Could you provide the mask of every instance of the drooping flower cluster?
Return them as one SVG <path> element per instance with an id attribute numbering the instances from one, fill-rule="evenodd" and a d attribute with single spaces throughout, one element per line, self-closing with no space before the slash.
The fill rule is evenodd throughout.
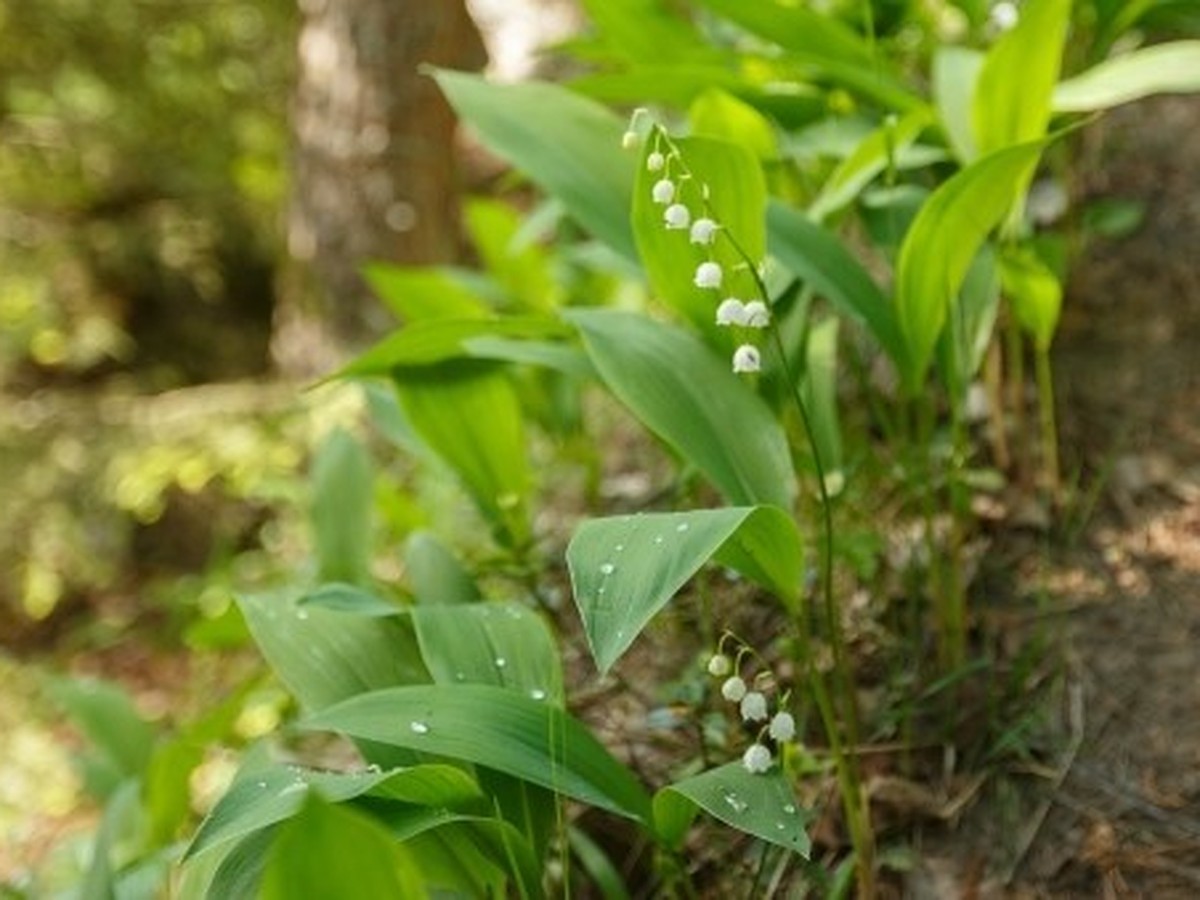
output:
<path id="1" fill-rule="evenodd" d="M 651 132 L 652 147 L 645 157 L 645 164 L 648 171 L 659 176 L 650 189 L 653 202 L 663 207 L 663 226 L 670 231 L 687 231 L 690 244 L 704 249 L 707 258 L 698 264 L 693 276 L 694 287 L 704 290 L 721 291 L 726 278 L 723 267 L 714 257 L 712 248 L 722 228 L 709 209 L 707 184 L 701 188 L 702 209 L 694 212 L 683 199 L 682 182 L 692 178 L 681 153 L 662 129 L 654 127 Z M 763 300 L 744 301 L 734 296 L 727 296 L 716 308 L 716 322 L 718 326 L 753 330 L 764 329 L 770 325 L 770 310 Z M 737 347 L 731 359 L 734 373 L 753 373 L 761 370 L 761 355 L 754 343 L 744 342 Z M 629 129 L 623 137 L 623 145 L 628 148 L 639 145 L 641 138 L 636 126 L 648 115 L 644 109 L 635 110 Z"/>
<path id="2" fill-rule="evenodd" d="M 737 706 L 739 716 L 743 723 L 759 726 L 755 741 L 743 752 L 742 763 L 747 770 L 756 774 L 767 772 L 775 763 L 772 745 L 776 747 L 795 739 L 796 725 L 793 715 L 782 707 L 786 704 L 786 694 L 773 714 L 766 694 L 775 681 L 770 672 L 762 671 L 748 683 L 739 673 L 743 659 L 750 651 L 743 647 L 732 660 L 720 645 L 717 652 L 708 661 L 707 670 L 712 677 L 721 679 L 720 694 L 724 700 Z"/>

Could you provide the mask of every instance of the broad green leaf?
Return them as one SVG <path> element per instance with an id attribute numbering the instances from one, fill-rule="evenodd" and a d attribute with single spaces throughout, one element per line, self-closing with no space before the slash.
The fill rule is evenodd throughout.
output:
<path id="1" fill-rule="evenodd" d="M 691 103 L 688 115 L 692 128 L 692 135 L 721 139 L 738 144 L 748 149 L 760 160 L 773 160 L 779 157 L 778 143 L 773 126 L 763 115 L 751 106 L 730 93 L 710 86 Z"/>
<path id="2" fill-rule="evenodd" d="M 635 779 L 580 723 L 553 704 L 532 699 L 514 691 L 489 685 L 437 685 L 394 688 L 359 695 L 311 717 L 302 724 L 308 729 L 336 731 L 358 738 L 473 763 L 502 772 L 617 814 L 649 823 L 649 799 Z"/>
<path id="3" fill-rule="evenodd" d="M 1037 349 L 1041 352 L 1048 351 L 1056 331 L 1062 303 L 1063 290 L 1059 279 L 1031 248 L 1010 248 L 1003 253 L 1000 260 L 1000 276 L 1004 291 L 1012 306 L 1013 312 L 1021 326 L 1032 335 Z"/>
<path id="4" fill-rule="evenodd" d="M 771 251 L 787 268 L 809 284 L 841 313 L 866 326 L 874 338 L 898 366 L 902 368 L 906 349 L 893 306 L 866 271 L 836 236 L 798 211 L 774 201 L 767 209 Z"/>
<path id="5" fill-rule="evenodd" d="M 724 296 L 754 297 L 755 283 L 730 238 L 737 242 L 755 265 L 761 261 L 765 252 L 765 223 L 766 188 L 760 164 L 746 148 L 727 141 L 701 137 L 673 139 L 683 162 L 670 162 L 664 172 L 650 172 L 644 160 L 653 151 L 668 153 L 663 133 L 655 129 L 647 140 L 636 184 L 631 215 L 637 245 L 653 291 L 681 312 L 718 345 L 728 344 L 729 337 L 715 325 L 715 309 Z M 707 247 L 691 243 L 688 229 L 667 229 L 664 223 L 664 206 L 653 201 L 651 188 L 667 173 L 677 185 L 676 201 L 687 206 L 693 219 L 707 216 L 716 220 L 722 229 L 713 244 Z M 710 258 L 722 265 L 725 276 L 720 292 L 694 286 L 696 267 Z M 679 177 L 690 172 L 691 178 Z"/>
<path id="6" fill-rule="evenodd" d="M 452 897 L 495 897 L 514 896 L 529 900 L 540 900 L 545 895 L 542 888 L 543 860 L 516 828 L 502 819 L 460 815 L 446 816 L 443 822 L 434 827 L 427 828 L 420 824 L 421 832 L 413 835 L 406 824 L 389 815 L 387 824 L 394 835 L 405 843 L 418 863 L 427 884 Z M 510 879 L 517 883 L 510 887 Z"/>
<path id="7" fill-rule="evenodd" d="M 1022 6 L 1018 24 L 1000 38 L 987 54 L 979 74 L 972 103 L 972 124 L 976 147 L 982 156 L 1008 146 L 1038 139 L 1046 133 L 1051 113 L 1051 97 L 1058 80 L 1070 17 L 1071 0 L 1030 0 Z"/>
<path id="8" fill-rule="evenodd" d="M 886 58 L 854 31 L 830 15 L 798 5 L 785 5 L 774 0 L 759 0 L 749 3 L 744 0 L 698 0 L 701 5 L 734 22 L 750 32 L 787 50 L 792 58 L 815 68 L 820 75 L 895 109 L 908 110 L 921 105 L 921 100 L 892 72 Z"/>
<path id="9" fill-rule="evenodd" d="M 533 698 L 562 706 L 564 701 L 561 665 L 553 637 L 542 620 L 532 611 L 515 603 L 473 603 L 469 604 L 417 606 L 411 612 L 425 664 L 437 684 L 488 684 L 518 691 Z"/>
<path id="10" fill-rule="evenodd" d="M 960 46 L 947 45 L 938 47 L 934 53 L 932 68 L 932 92 L 942 126 L 950 145 L 959 161 L 965 164 L 971 162 L 979 155 L 972 122 L 972 102 L 985 57 L 981 52 Z"/>
<path id="11" fill-rule="evenodd" d="M 602 900 L 632 900 L 625 883 L 625 879 L 604 849 L 583 830 L 570 824 L 567 829 L 567 836 L 571 850 L 590 881 L 599 891 Z"/>
<path id="12" fill-rule="evenodd" d="M 720 56 L 720 52 L 700 38 L 687 20 L 676 14 L 660 0 L 582 0 L 583 8 L 604 39 L 604 44 L 612 53 L 632 62 L 685 62 Z"/>
<path id="13" fill-rule="evenodd" d="M 803 388 L 817 450 L 826 479 L 826 488 L 832 490 L 843 475 L 842 443 L 837 404 L 837 387 L 838 319 L 830 317 L 814 325 L 809 332 L 806 353 L 807 360 Z"/>
<path id="14" fill-rule="evenodd" d="M 261 830 L 293 816 L 313 790 L 329 801 L 340 802 L 364 796 L 442 809 L 463 809 L 483 797 L 473 779 L 463 770 L 448 765 L 424 765 L 388 770 L 368 770 L 356 773 L 327 772 L 295 766 L 271 765 L 264 767 L 250 765 L 243 770 L 202 823 L 184 856 L 185 860 Z"/>
<path id="15" fill-rule="evenodd" d="M 116 900 L 115 873 L 112 858 L 113 852 L 128 835 L 131 830 L 131 824 L 139 814 L 139 781 L 134 778 L 128 778 L 119 785 L 109 798 L 92 844 L 91 852 L 92 856 L 80 885 L 78 896 L 81 900 Z"/>
<path id="16" fill-rule="evenodd" d="M 634 314 L 603 310 L 575 310 L 566 315 L 581 331 L 587 351 L 606 385 L 645 425 L 703 473 L 730 503 L 747 504 L 768 503 L 789 510 L 797 489 L 787 441 L 782 428 L 763 401 L 699 340 L 676 328 Z"/>
<path id="17" fill-rule="evenodd" d="M 433 75 L 460 117 L 476 131 L 485 144 L 560 202 L 584 228 L 629 260 L 637 259 L 627 215 L 634 174 L 634 159 L 620 148 L 626 122 L 599 104 L 557 86 L 544 83 L 494 84 L 472 75 L 440 69 Z"/>
<path id="18" fill-rule="evenodd" d="M 324 581 L 362 584 L 369 579 L 373 502 L 373 473 L 370 458 L 361 444 L 347 432 L 338 428 L 329 435 L 318 451 L 313 465 L 312 478 L 313 487 L 312 518 L 316 548 L 319 578 Z"/>
<path id="19" fill-rule="evenodd" d="M 1200 40 L 1183 40 L 1145 47 L 1116 56 L 1060 83 L 1052 94 L 1054 111 L 1083 113 L 1103 110 L 1159 93 L 1190 93 L 1200 91 Z"/>
<path id="20" fill-rule="evenodd" d="M 714 558 L 739 571 L 768 588 L 790 605 L 797 601 L 802 572 L 803 552 L 795 522 L 777 507 L 761 506 L 632 515 L 584 521 L 577 529 L 566 551 L 573 592 L 594 660 L 601 673 L 607 672 L 660 610 L 706 562 Z"/>
<path id="21" fill-rule="evenodd" d="M 264 870 L 260 896 L 264 900 L 343 900 L 350 892 L 356 896 L 382 898 L 420 898 L 429 896 L 411 853 L 395 842 L 387 831 L 365 814 L 329 803 L 310 795 L 297 815 L 278 832 Z"/>
<path id="22" fill-rule="evenodd" d="M 654 797 L 655 826 L 668 845 L 681 845 L 697 808 L 738 830 L 808 858 L 812 846 L 805 828 L 811 815 L 801 808 L 786 778 L 777 768 L 765 773 L 752 774 L 739 762 L 733 762 L 664 787 Z"/>
<path id="23" fill-rule="evenodd" d="M 980 249 L 965 276 L 956 301 L 951 308 L 949 325 L 942 334 L 939 346 L 939 369 L 944 382 L 949 387 L 951 395 L 961 402 L 969 384 L 978 372 L 990 344 L 999 307 L 999 284 L 994 251 L 986 242 Z"/>
<path id="24" fill-rule="evenodd" d="M 840 163 L 830 176 L 809 208 L 808 213 L 813 219 L 820 221 L 852 202 L 871 181 L 890 167 L 896 167 L 898 156 L 915 142 L 920 133 L 931 121 L 931 111 L 927 108 L 919 108 L 897 120 L 890 119 L 864 139 L 847 158 Z"/>
<path id="25" fill-rule="evenodd" d="M 1040 141 L 1010 147 L 985 156 L 950 178 L 929 197 L 910 228 L 901 247 L 896 276 L 896 303 L 901 329 L 907 345 L 903 375 L 908 392 L 919 390 L 952 302 L 983 240 L 1007 213 L 1037 161 L 1046 142 Z"/>
<path id="26" fill-rule="evenodd" d="M 340 582 L 326 583 L 313 590 L 300 596 L 297 602 L 299 608 L 314 607 L 372 617 L 399 615 L 403 610 L 399 605 L 363 588 Z"/>
<path id="27" fill-rule="evenodd" d="M 425 445 L 456 474 L 485 518 L 492 524 L 496 538 L 509 547 L 522 547 L 531 537 L 526 502 L 532 483 L 527 456 L 521 405 L 514 388 L 505 374 L 492 363 L 460 361 L 418 371 L 395 372 L 396 388 L 405 415 Z"/>
<path id="28" fill-rule="evenodd" d="M 489 314 L 489 308 L 451 270 L 431 267 L 403 267 L 388 263 L 377 262 L 364 265 L 363 275 L 375 294 L 403 319 L 410 322 L 444 318 L 457 319 L 484 318 Z"/>
<path id="29" fill-rule="evenodd" d="M 726 66 L 686 64 L 668 65 L 650 63 L 622 71 L 589 73 L 572 79 L 569 83 L 574 90 L 606 103 L 629 104 L 658 102 L 677 108 L 685 108 L 704 92 L 716 88 L 738 96 L 758 108 L 765 98 L 732 69 Z M 827 107 L 822 96 L 814 89 L 798 84 L 795 94 L 796 104 L 803 107 L 801 114 L 807 113 L 806 118 L 813 118 Z"/>
<path id="30" fill-rule="evenodd" d="M 518 212 L 506 203 L 495 199 L 473 198 L 465 204 L 464 221 L 471 235 L 472 241 L 486 270 L 499 284 L 514 302 L 516 309 L 533 312 L 549 312 L 558 306 L 561 292 L 552 276 L 548 255 L 545 249 L 534 243 L 519 244 L 517 239 L 521 226 L 521 218 Z"/>
<path id="31" fill-rule="evenodd" d="M 556 320 L 534 316 L 514 316 L 502 318 L 433 319 L 414 322 L 394 332 L 353 360 L 333 377 L 356 377 L 387 374 L 397 368 L 429 367 L 467 356 L 466 343 L 472 339 L 486 336 L 520 338 L 549 338 L 562 336 L 564 330 Z"/>
<path id="32" fill-rule="evenodd" d="M 55 678 L 49 683 L 48 692 L 53 701 L 59 704 L 101 755 L 111 764 L 115 778 L 139 777 L 151 760 L 156 735 L 153 728 L 137 711 L 130 696 L 117 684 L 86 678 Z"/>
<path id="33" fill-rule="evenodd" d="M 584 379 L 595 378 L 596 374 L 587 357 L 578 347 L 562 343 L 485 336 L 464 341 L 465 348 L 474 358 L 485 359 L 538 366 L 556 371 L 566 375 Z"/>
<path id="34" fill-rule="evenodd" d="M 315 710 L 362 692 L 389 686 L 430 680 L 421 661 L 411 623 L 402 617 L 374 618 L 333 611 L 310 605 L 302 607 L 291 598 L 281 594 L 241 595 L 238 600 L 251 632 L 272 669 L 305 709 Z"/>
<path id="35" fill-rule="evenodd" d="M 408 584 L 418 603 L 427 605 L 472 603 L 482 599 L 478 587 L 468 572 L 449 548 L 430 532 L 418 531 L 409 536 L 405 544 L 404 559 Z"/>
<path id="36" fill-rule="evenodd" d="M 192 796 L 190 786 L 191 776 L 204 760 L 205 746 L 198 741 L 179 736 L 159 742 L 155 747 L 142 780 L 142 799 L 152 845 L 166 847 L 174 841 L 182 825 L 190 820 Z"/>

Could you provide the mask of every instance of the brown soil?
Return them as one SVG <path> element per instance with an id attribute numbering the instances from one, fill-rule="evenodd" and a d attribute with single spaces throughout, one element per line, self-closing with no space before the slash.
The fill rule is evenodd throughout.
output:
<path id="1" fill-rule="evenodd" d="M 1028 595 L 1050 590 L 1037 621 L 1062 630 L 1066 649 L 1052 753 L 1022 772 L 1011 771 L 985 792 L 951 842 L 927 855 L 909 882 L 909 896 L 921 898 L 1200 898 L 1200 301 L 1200 99 L 1168 98 L 1126 107 L 1094 127 L 1083 150 L 1086 195 L 1133 199 L 1145 204 L 1145 220 L 1135 233 L 1121 240 L 1096 239 L 1073 268 L 1062 329 L 1055 350 L 1059 415 L 1066 468 L 1101 486 L 1094 511 L 1082 500 L 1075 511 L 1090 512 L 1078 539 L 1061 546 L 1029 541 L 1016 565 Z"/>

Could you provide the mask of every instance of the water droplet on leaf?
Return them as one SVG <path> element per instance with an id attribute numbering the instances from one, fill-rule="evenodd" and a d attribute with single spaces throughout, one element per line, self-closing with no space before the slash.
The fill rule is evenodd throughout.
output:
<path id="1" fill-rule="evenodd" d="M 426 723 L 418 721 L 414 721 L 410 723 L 410 728 L 413 733 L 423 735 L 429 733 L 429 727 Z"/>
<path id="2" fill-rule="evenodd" d="M 604 575 L 609 575 L 615 571 L 615 567 L 611 562 L 606 562 L 600 566 L 600 572 Z"/>

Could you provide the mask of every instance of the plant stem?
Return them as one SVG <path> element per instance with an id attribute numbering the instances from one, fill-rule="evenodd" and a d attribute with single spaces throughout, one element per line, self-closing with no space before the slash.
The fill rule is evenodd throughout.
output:
<path id="1" fill-rule="evenodd" d="M 1056 422 L 1055 398 L 1051 362 L 1048 348 L 1038 348 L 1035 361 L 1039 408 L 1042 451 L 1042 461 L 1048 482 L 1047 486 L 1052 500 L 1056 500 L 1061 484 L 1058 436 Z"/>

